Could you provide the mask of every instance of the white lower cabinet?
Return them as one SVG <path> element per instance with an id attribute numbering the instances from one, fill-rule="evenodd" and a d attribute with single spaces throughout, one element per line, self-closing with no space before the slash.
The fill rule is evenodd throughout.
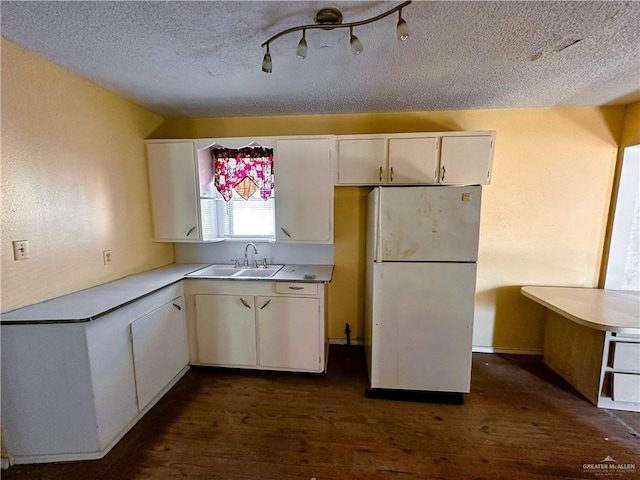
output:
<path id="1" fill-rule="evenodd" d="M 188 364 L 187 332 L 184 311 L 184 299 L 181 295 L 150 313 L 135 321 L 130 324 L 138 406 L 139 411 L 148 405 L 173 378 Z"/>
<path id="2" fill-rule="evenodd" d="M 315 371 L 319 370 L 321 359 L 321 346 L 318 339 L 322 337 L 322 320 L 319 316 L 320 312 L 319 298 L 275 297 L 256 297 L 258 342 L 259 360 L 260 366 L 271 368 Z"/>
<path id="3" fill-rule="evenodd" d="M 182 282 L 164 288 L 94 320 L 80 323 L 21 324 L 2 325 L 2 416 L 3 438 L 13 462 L 20 464 L 95 459 L 103 457 L 142 416 L 188 369 L 188 355 Z"/>
<path id="4" fill-rule="evenodd" d="M 255 366 L 257 362 L 254 300 L 252 296 L 227 295 L 195 295 L 195 302 L 197 331 L 198 359 L 199 363 L 208 364 L 238 366 Z"/>
<path id="5" fill-rule="evenodd" d="M 324 284 L 307 284 L 267 282 L 210 280 L 188 280 L 186 284 L 187 308 L 192 364 L 228 367 L 309 372 L 323 372 L 325 368 L 325 353 L 327 344 L 326 329 Z"/>

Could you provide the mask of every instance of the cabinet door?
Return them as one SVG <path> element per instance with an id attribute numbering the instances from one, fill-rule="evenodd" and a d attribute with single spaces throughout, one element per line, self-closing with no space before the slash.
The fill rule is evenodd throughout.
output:
<path id="1" fill-rule="evenodd" d="M 493 140 L 491 136 L 467 136 L 443 137 L 442 140 L 439 179 L 441 184 L 454 184 L 463 185 L 486 184 L 490 183 L 493 157 Z"/>
<path id="2" fill-rule="evenodd" d="M 274 161 L 276 224 L 276 241 L 283 242 L 333 243 L 333 186 L 331 178 L 331 156 L 332 142 L 330 136 L 321 138 L 306 138 L 276 139 L 275 144 Z"/>
<path id="3" fill-rule="evenodd" d="M 184 297 L 179 297 L 133 322 L 131 326 L 131 330 L 136 386 L 138 401 L 138 410 L 141 411 L 188 363 L 188 354 L 186 324 L 184 312 Z"/>
<path id="4" fill-rule="evenodd" d="M 315 298 L 280 297 L 256 297 L 258 341 L 259 361 L 260 366 L 266 367 L 317 372 L 321 371 L 321 354 L 320 350 L 323 340 L 322 336 L 319 299 Z"/>
<path id="5" fill-rule="evenodd" d="M 338 153 L 338 177 L 337 182 L 340 184 L 360 184 L 369 185 L 382 184 L 386 179 L 386 141 L 384 137 L 378 138 L 369 138 L 353 139 L 355 138 L 338 139 L 337 143 Z"/>
<path id="6" fill-rule="evenodd" d="M 199 363 L 216 365 L 235 366 L 255 366 L 257 362 L 254 300 L 254 296 L 220 295 L 195 295 L 196 327 L 198 358 Z"/>
<path id="7" fill-rule="evenodd" d="M 148 143 L 147 148 L 150 184 L 154 226 L 154 239 L 161 241 L 196 241 L 200 239 L 201 233 L 199 228 L 198 197 L 196 185 L 195 154 L 193 142 L 171 142 L 169 143 Z"/>
<path id="8" fill-rule="evenodd" d="M 393 184 L 430 184 L 437 183 L 438 158 L 437 155 L 437 137 L 431 138 L 393 138 L 389 140 L 389 158 L 388 183 Z"/>

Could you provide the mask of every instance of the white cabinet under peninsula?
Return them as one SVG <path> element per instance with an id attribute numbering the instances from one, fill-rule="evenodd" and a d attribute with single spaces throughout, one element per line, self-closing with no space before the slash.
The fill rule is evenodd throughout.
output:
<path id="1" fill-rule="evenodd" d="M 188 279 L 185 286 L 190 342 L 191 364 L 200 365 L 319 373 L 324 371 L 327 346 L 325 304 L 325 287 L 323 283 L 301 283 L 258 281 L 198 280 Z"/>
<path id="2" fill-rule="evenodd" d="M 135 424 L 188 370 L 188 345 L 182 282 L 181 277 L 194 269 L 187 266 L 173 266 L 137 275 L 3 314 L 2 319 L 2 416 L 3 438 L 12 462 L 17 464 L 97 459 L 103 457 Z"/>

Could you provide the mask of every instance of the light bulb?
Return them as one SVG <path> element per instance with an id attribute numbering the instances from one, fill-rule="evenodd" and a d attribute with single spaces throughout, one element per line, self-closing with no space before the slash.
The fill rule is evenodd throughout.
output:
<path id="1" fill-rule="evenodd" d="M 267 51 L 264 56 L 262 66 L 262 71 L 266 73 L 272 73 L 272 62 L 271 57 L 269 52 Z"/>
<path id="2" fill-rule="evenodd" d="M 359 39 L 354 35 L 353 34 L 353 30 L 354 29 L 350 28 L 350 42 L 351 50 L 354 55 L 358 55 L 362 53 L 363 50 L 363 46 Z"/>
<path id="3" fill-rule="evenodd" d="M 307 43 L 305 37 L 305 33 L 303 29 L 303 35 L 297 47 L 296 52 L 298 58 L 302 59 L 306 58 L 307 54 Z"/>
<path id="4" fill-rule="evenodd" d="M 408 26 L 405 20 L 401 17 L 400 18 L 397 24 L 397 36 L 398 40 L 403 41 L 405 41 L 409 36 L 409 31 Z"/>

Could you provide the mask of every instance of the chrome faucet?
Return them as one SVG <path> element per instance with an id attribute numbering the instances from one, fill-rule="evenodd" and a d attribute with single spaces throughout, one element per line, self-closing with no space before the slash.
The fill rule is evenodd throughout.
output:
<path id="1" fill-rule="evenodd" d="M 245 246 L 244 255 L 244 262 L 243 264 L 245 268 L 249 266 L 248 255 L 248 249 L 250 246 L 253 247 L 254 253 L 254 268 L 257 268 L 257 262 L 255 259 L 255 257 L 258 253 L 256 245 L 254 243 L 250 242 Z"/>

